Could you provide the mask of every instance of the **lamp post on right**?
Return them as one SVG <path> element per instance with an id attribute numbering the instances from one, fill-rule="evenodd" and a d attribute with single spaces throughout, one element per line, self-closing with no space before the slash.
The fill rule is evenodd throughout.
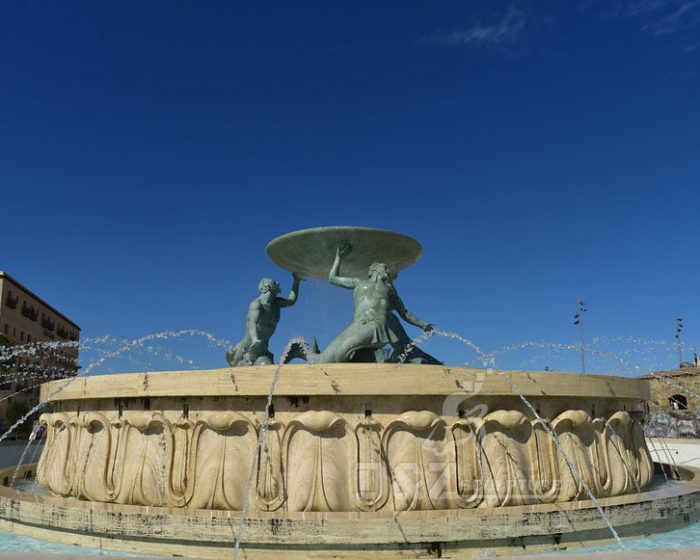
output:
<path id="1" fill-rule="evenodd" d="M 679 358 L 679 368 L 681 368 L 683 364 L 682 357 L 682 344 L 681 335 L 683 328 L 683 318 L 679 317 L 676 320 L 676 332 L 675 337 L 677 342 Z"/>
<path id="2" fill-rule="evenodd" d="M 583 318 L 584 314 L 587 310 L 585 307 L 585 303 L 581 298 L 578 302 L 578 312 L 574 316 L 574 325 L 579 325 L 580 337 L 581 361 L 582 369 L 582 373 L 585 373 L 585 348 L 583 328 Z"/>

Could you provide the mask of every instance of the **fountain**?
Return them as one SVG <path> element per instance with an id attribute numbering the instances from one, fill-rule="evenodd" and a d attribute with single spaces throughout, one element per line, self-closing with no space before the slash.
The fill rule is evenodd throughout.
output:
<path id="1" fill-rule="evenodd" d="M 272 260 L 294 274 L 293 295 L 281 299 L 276 281 L 260 282 L 260 296 L 250 304 L 243 340 L 228 352 L 230 368 L 78 377 L 44 383 L 41 396 L 52 408 L 40 418 L 48 433 L 39 462 L 0 471 L 0 528 L 56 541 L 133 552 L 212 558 L 305 557 L 357 558 L 366 555 L 396 558 L 510 553 L 559 549 L 665 530 L 697 519 L 698 479 L 693 469 L 675 469 L 681 481 L 650 488 L 654 468 L 641 425 L 650 390 L 646 380 L 545 371 L 505 371 L 496 369 L 492 359 L 459 335 L 440 331 L 408 310 L 394 286 L 397 273 L 420 258 L 420 244 L 404 235 L 367 228 L 335 227 L 298 231 L 273 240 L 266 249 Z M 354 321 L 325 348 L 292 339 L 276 365 L 268 347 L 283 308 L 297 300 L 300 276 L 324 278 L 355 293 Z M 450 367 L 418 347 L 429 336 L 451 336 L 475 347 L 484 362 L 484 368 Z M 11 488 L 12 478 L 33 477 L 51 492 L 40 496 Z M 424 331 L 412 340 L 399 319 Z"/>

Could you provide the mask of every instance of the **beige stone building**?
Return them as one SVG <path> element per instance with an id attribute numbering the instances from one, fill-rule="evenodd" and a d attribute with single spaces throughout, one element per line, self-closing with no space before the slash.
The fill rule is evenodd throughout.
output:
<path id="1" fill-rule="evenodd" d="M 0 364 L 0 399 L 22 390 L 21 394 L 6 400 L 0 400 L 0 427 L 7 428 L 8 412 L 13 407 L 30 407 L 38 402 L 39 389 L 37 385 L 43 380 L 71 375 L 77 371 L 78 343 L 80 336 L 80 327 L 67 317 L 5 272 L 0 271 L 0 340 L 5 348 L 5 357 Z M 57 344 L 47 344 L 48 340 Z M 9 359 L 8 352 L 12 355 Z"/>
<path id="2" fill-rule="evenodd" d="M 696 395 L 700 395 L 700 368 L 696 365 L 684 365 L 684 367 L 673 370 L 655 372 L 651 374 L 646 374 L 642 378 L 650 381 L 651 389 L 651 397 L 650 404 L 652 408 L 669 413 L 680 418 L 687 416 L 695 416 L 700 407 L 700 398 Z"/>
<path id="3" fill-rule="evenodd" d="M 695 363 L 684 363 L 682 367 L 673 370 L 654 372 L 642 377 L 650 382 L 651 396 L 648 406 L 647 422 L 645 426 L 646 436 L 672 438 L 700 438 L 700 367 Z"/>

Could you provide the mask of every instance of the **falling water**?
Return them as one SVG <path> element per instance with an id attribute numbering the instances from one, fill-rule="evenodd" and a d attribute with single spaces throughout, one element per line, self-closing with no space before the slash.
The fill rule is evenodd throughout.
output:
<path id="1" fill-rule="evenodd" d="M 214 345 L 227 348 L 231 346 L 229 341 L 217 338 L 207 331 L 192 329 L 186 329 L 178 331 L 166 331 L 155 333 L 130 341 L 120 341 L 111 337 L 101 337 L 87 340 L 85 347 L 109 343 L 122 343 L 117 349 L 105 352 L 98 358 L 92 361 L 76 375 L 66 379 L 65 383 L 61 384 L 48 394 L 46 398 L 33 407 L 3 433 L 0 437 L 0 442 L 2 442 L 29 418 L 44 407 L 51 399 L 66 389 L 79 378 L 84 378 L 97 367 L 102 365 L 110 359 L 114 359 L 136 349 L 145 348 L 145 344 L 150 341 L 171 339 L 183 336 L 202 336 Z M 28 357 L 41 358 L 40 350 L 53 349 L 79 349 L 78 343 L 70 341 L 62 342 L 48 341 L 0 348 L 0 363 L 11 364 L 13 360 L 19 357 Z M 40 386 L 43 383 L 38 383 L 20 390 L 1 399 L 6 400 Z M 26 450 L 25 450 L 16 469 L 21 468 Z"/>
<path id="2" fill-rule="evenodd" d="M 504 371 L 498 370 L 499 375 L 503 377 L 538 421 L 549 434 L 552 438 L 558 450 L 561 454 L 570 470 L 584 489 L 600 515 L 608 527 L 619 546 L 624 550 L 624 546 L 618 534 L 607 515 L 590 488 L 568 455 L 563 448 L 556 434 L 544 419 L 542 419 L 537 411 L 512 380 Z M 480 347 L 470 340 L 457 333 L 435 330 L 433 334 L 457 340 L 469 346 L 485 359 L 485 366 L 490 362 L 495 366 L 495 354 L 488 355 L 483 352 Z M 411 345 L 415 342 L 411 340 Z"/>
<path id="3" fill-rule="evenodd" d="M 6 400 L 8 400 L 18 395 L 29 391 L 42 385 L 44 383 L 43 382 L 37 384 L 22 388 L 22 389 L 16 391 L 11 394 L 4 397 L 0 398 L 0 402 L 2 402 Z"/>
<path id="4" fill-rule="evenodd" d="M 270 418 L 272 400 L 274 392 L 279 381 L 281 371 L 292 348 L 296 344 L 305 347 L 305 341 L 300 337 L 296 337 L 289 340 L 282 353 L 279 364 L 275 371 L 267 398 L 263 419 L 260 425 L 256 449 L 248 478 L 246 490 L 239 520 L 234 549 L 233 559 L 237 560 L 246 517 L 254 478 L 257 467 L 257 463 L 262 447 L 265 435 Z"/>
<path id="5" fill-rule="evenodd" d="M 231 342 L 227 340 L 217 338 L 210 333 L 206 331 L 194 329 L 184 329 L 177 331 L 166 331 L 150 334 L 135 340 L 121 340 L 110 337 L 102 337 L 94 339 L 90 342 L 101 344 L 115 344 L 119 346 L 115 349 L 104 352 L 101 356 L 90 363 L 89 368 L 91 370 L 102 365 L 109 360 L 113 360 L 123 355 L 136 350 L 148 350 L 153 351 L 152 347 L 146 346 L 146 343 L 153 341 L 159 341 L 186 336 L 195 336 L 204 337 L 209 343 L 219 347 L 227 349 L 231 347 Z M 180 356 L 170 356 L 175 358 L 175 360 L 192 365 L 191 362 Z"/>
<path id="6" fill-rule="evenodd" d="M 553 439 L 557 448 L 564 458 L 569 468 L 583 487 L 602 518 L 607 525 L 618 544 L 624 550 L 624 546 L 617 532 L 600 504 L 590 488 L 563 448 L 556 434 L 544 419 L 542 419 L 537 411 L 505 372 L 506 371 L 498 370 L 499 375 L 504 378 L 519 397 L 529 409 L 538 421 Z"/>
<path id="7" fill-rule="evenodd" d="M 28 442 L 23 451 L 14 472 L 10 483 L 10 487 L 13 487 L 25 457 L 30 447 L 34 441 L 41 426 L 37 423 L 33 428 L 28 439 Z"/>
<path id="8" fill-rule="evenodd" d="M 398 366 L 400 367 L 405 361 L 413 350 L 417 347 L 423 342 L 433 336 L 435 330 L 431 329 L 422 333 L 418 336 L 407 343 L 398 358 Z"/>
<path id="9" fill-rule="evenodd" d="M 657 462 L 660 466 L 663 475 L 666 482 L 667 486 L 670 486 L 670 482 L 665 470 L 663 462 Z M 657 450 L 654 442 L 653 439 L 647 439 L 647 442 L 651 444 L 653 451 L 657 456 L 657 457 L 661 457 Z"/>
<path id="10" fill-rule="evenodd" d="M 37 455 L 38 452 L 42 447 L 46 439 L 47 430 L 46 432 L 45 428 L 42 432 L 42 436 L 37 440 L 28 463 L 31 465 L 36 463 Z M 20 464 L 21 466 L 21 459 Z"/>
<path id="11" fill-rule="evenodd" d="M 158 355 L 158 351 L 147 344 L 148 342 L 184 336 L 201 336 L 216 346 L 229 349 L 232 343 L 219 339 L 205 331 L 188 329 L 179 331 L 167 331 L 152 334 L 130 341 L 107 337 L 88 339 L 79 345 L 73 342 L 58 343 L 52 342 L 4 348 L 0 348 L 0 364 L 11 364 L 14 359 L 38 357 L 41 351 L 60 351 L 77 349 L 94 351 L 101 354 L 78 374 L 69 378 L 50 393 L 45 400 L 34 407 L 4 433 L 0 437 L 0 443 L 30 416 L 42 408 L 49 400 L 72 384 L 76 379 L 87 375 L 96 368 L 109 361 L 137 350 L 152 352 Z M 644 372 L 643 368 L 620 356 L 627 356 L 634 353 L 636 357 L 651 355 L 657 350 L 672 352 L 676 349 L 670 342 L 630 337 L 596 338 L 586 347 L 587 352 L 616 362 L 629 371 Z M 496 357 L 526 349 L 537 349 L 560 352 L 580 351 L 580 346 L 575 343 L 526 342 L 508 345 L 491 353 L 485 352 L 472 341 L 459 334 L 435 329 L 421 334 L 410 342 L 399 357 L 398 367 L 404 363 L 412 349 L 435 335 L 459 341 L 470 347 L 485 364 L 491 364 L 495 367 Z M 275 389 L 279 380 L 282 366 L 294 342 L 304 345 L 303 340 L 294 337 L 286 346 L 271 385 L 264 416 L 259 430 L 257 446 L 249 477 L 234 548 L 234 560 L 237 560 L 257 464 L 270 418 L 270 407 Z M 618 543 L 622 546 L 618 534 L 583 478 L 563 449 L 557 437 L 504 370 L 498 374 L 505 379 L 550 435 L 571 470 L 588 495 Z M 600 347 L 616 343 L 638 344 L 640 349 L 615 352 L 602 350 Z M 700 398 L 699 394 L 659 374 L 651 373 L 653 377 L 660 379 L 684 393 Z M 29 449 L 36 439 L 36 428 L 32 433 L 13 476 L 14 481 Z M 165 357 L 191 366 L 191 360 L 166 352 Z M 39 377 L 40 373 L 25 370 L 19 374 L 24 381 Z M 3 400 L 41 385 L 37 383 L 2 399 Z M 104 349 L 105 345 L 119 345 L 116 349 Z M 65 371 L 54 373 L 54 377 L 62 377 Z M 13 374 L 0 373 L 0 379 L 5 375 L 8 379 Z M 40 441 L 34 447 L 34 455 L 40 447 Z"/>
<path id="12" fill-rule="evenodd" d="M 690 395 L 700 399 L 700 394 L 682 385 L 665 375 L 650 370 L 630 361 L 626 356 L 632 352 L 626 351 L 622 353 L 590 347 L 587 351 L 591 354 L 616 363 L 622 368 L 625 375 L 635 374 L 637 375 L 646 374 L 656 379 L 660 380 L 684 394 Z M 684 433 L 689 433 L 697 435 L 700 430 L 700 418 L 682 420 L 674 419 L 666 413 L 657 412 L 652 412 L 649 422 L 645 424 L 645 433 L 649 436 L 655 435 L 661 437 L 679 437 Z M 528 347 L 546 348 L 561 350 L 581 350 L 575 345 L 554 343 L 538 342 L 536 343 L 522 343 L 505 347 L 493 354 L 501 354 Z M 618 337 L 610 340 L 622 340 L 643 343 L 649 346 L 658 346 L 672 348 L 671 344 L 666 342 L 646 339 L 638 339 L 630 337 Z M 676 433 L 672 431 L 671 427 L 675 427 Z M 680 428 L 685 423 L 684 429 Z"/>

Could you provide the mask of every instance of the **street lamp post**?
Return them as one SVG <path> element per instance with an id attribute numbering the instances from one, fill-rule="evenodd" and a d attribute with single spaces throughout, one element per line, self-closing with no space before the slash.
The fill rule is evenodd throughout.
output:
<path id="1" fill-rule="evenodd" d="M 676 320 L 676 332 L 675 337 L 677 342 L 679 358 L 679 368 L 681 368 L 683 363 L 682 358 L 682 344 L 681 335 L 683 328 L 683 318 L 679 317 Z"/>
<path id="2" fill-rule="evenodd" d="M 578 311 L 574 316 L 574 325 L 579 325 L 580 337 L 581 361 L 582 369 L 582 373 L 585 373 L 585 348 L 583 328 L 583 318 L 584 314 L 587 310 L 585 307 L 585 303 L 581 298 L 578 302 L 579 307 Z"/>

